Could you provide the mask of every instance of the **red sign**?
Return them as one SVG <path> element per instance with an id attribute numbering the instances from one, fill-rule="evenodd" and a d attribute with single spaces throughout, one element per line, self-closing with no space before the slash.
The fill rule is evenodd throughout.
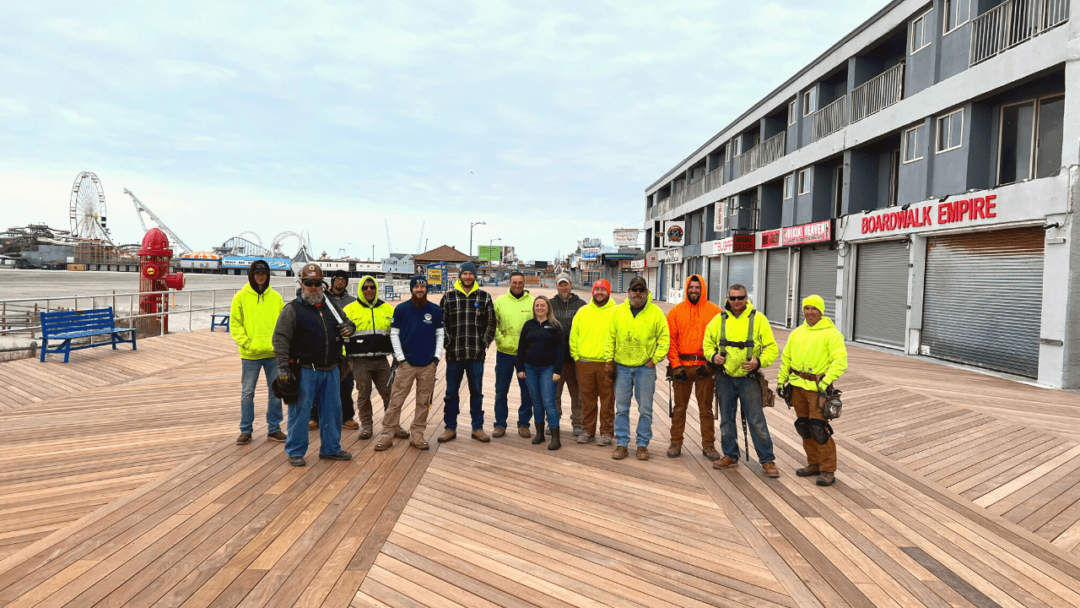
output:
<path id="1" fill-rule="evenodd" d="M 831 231 L 831 220 L 784 228 L 782 230 L 782 244 L 785 246 L 831 241 L 832 236 Z"/>
<path id="2" fill-rule="evenodd" d="M 908 228 L 950 224 L 956 222 L 996 218 L 996 194 L 986 196 L 938 203 L 936 207 L 929 205 L 920 208 L 895 211 L 861 219 L 861 234 L 870 234 Z"/>
<path id="3" fill-rule="evenodd" d="M 760 233 L 760 242 L 759 249 L 765 249 L 779 247 L 781 244 L 781 232 L 778 228 L 777 230 L 766 231 Z"/>
<path id="4" fill-rule="evenodd" d="M 755 236 L 751 234 L 745 234 L 743 235 L 734 235 L 732 251 L 737 253 L 746 252 L 751 252 L 755 251 Z"/>

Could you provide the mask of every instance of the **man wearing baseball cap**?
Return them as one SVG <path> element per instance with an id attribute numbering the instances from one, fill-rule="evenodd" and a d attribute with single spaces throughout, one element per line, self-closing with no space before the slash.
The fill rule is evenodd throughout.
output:
<path id="1" fill-rule="evenodd" d="M 565 338 L 564 353 L 569 353 L 569 340 L 574 318 L 577 312 L 586 305 L 586 301 L 572 292 L 572 281 L 569 274 L 564 272 L 557 275 L 556 280 L 557 296 L 551 300 L 552 313 L 561 326 Z M 571 405 L 571 419 L 574 436 L 580 436 L 582 432 L 582 412 L 581 397 L 576 372 L 576 365 L 572 358 L 566 357 L 560 373 L 560 379 L 556 384 L 556 405 L 561 418 L 562 412 L 561 398 L 564 386 L 568 389 Z"/>
<path id="2" fill-rule="evenodd" d="M 612 317 L 616 307 L 610 296 L 610 282 L 602 279 L 593 283 L 591 300 L 575 314 L 569 340 L 570 357 L 575 361 L 577 379 L 582 401 L 582 431 L 577 440 L 579 444 L 589 443 L 595 438 L 598 414 L 597 402 L 599 401 L 600 446 L 610 446 L 614 433 L 615 404 L 614 399 L 614 374 L 609 373 L 604 356 L 605 346 Z"/>

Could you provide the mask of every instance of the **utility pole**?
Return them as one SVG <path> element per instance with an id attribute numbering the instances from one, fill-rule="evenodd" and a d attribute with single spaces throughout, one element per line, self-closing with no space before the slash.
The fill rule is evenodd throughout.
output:
<path id="1" fill-rule="evenodd" d="M 468 257 L 471 259 L 472 255 L 473 231 L 473 228 L 477 225 L 486 225 L 486 222 L 482 221 L 477 222 L 472 222 L 470 225 L 470 236 Z"/>

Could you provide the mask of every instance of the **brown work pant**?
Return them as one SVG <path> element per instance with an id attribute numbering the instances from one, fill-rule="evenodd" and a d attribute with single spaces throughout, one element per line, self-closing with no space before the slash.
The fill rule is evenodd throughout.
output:
<path id="1" fill-rule="evenodd" d="M 692 366 L 683 367 L 691 378 L 685 381 L 674 380 L 673 385 L 673 394 L 674 404 L 671 423 L 671 443 L 675 445 L 682 445 L 688 406 L 692 392 L 695 394 L 698 406 L 702 442 L 701 447 L 705 450 L 715 447 L 715 420 L 713 414 L 713 401 L 715 389 L 715 381 L 713 377 L 696 378 L 696 367 Z"/>
<path id="2" fill-rule="evenodd" d="M 599 427 L 600 435 L 614 437 L 615 406 L 614 401 L 614 380 L 607 375 L 605 363 L 578 361 L 575 370 L 582 401 L 583 431 L 595 436 L 598 413 L 597 403 L 599 399 Z"/>
<path id="3" fill-rule="evenodd" d="M 837 455 L 835 441 L 830 437 L 827 443 L 823 445 L 811 438 L 803 438 L 803 445 L 807 458 L 807 462 L 809 466 L 817 465 L 822 472 L 835 472 L 837 468 Z M 825 420 L 817 406 L 818 393 L 793 386 L 792 404 L 798 417 L 814 420 Z"/>
<path id="4" fill-rule="evenodd" d="M 352 357 L 348 359 L 358 394 L 357 411 L 361 428 L 371 429 L 373 425 L 373 416 L 371 396 L 373 387 L 381 397 L 385 409 L 389 404 L 391 396 L 391 388 L 388 384 L 391 368 L 387 358 L 383 357 Z"/>
<path id="5" fill-rule="evenodd" d="M 567 389 L 569 393 L 571 405 L 571 420 L 573 428 L 578 428 L 582 426 L 582 400 L 576 370 L 576 364 L 572 361 L 564 364 L 560 373 L 560 379 L 556 385 L 556 405 L 561 419 L 562 411 L 563 413 L 561 401 L 564 385 Z"/>
<path id="6" fill-rule="evenodd" d="M 416 385 L 415 396 L 416 401 L 413 422 L 410 430 L 414 438 L 422 437 L 426 429 L 429 410 L 432 401 L 435 379 L 436 367 L 434 363 L 419 367 L 413 366 L 406 362 L 402 362 L 398 367 L 392 389 L 390 404 L 384 416 L 382 435 L 389 436 L 394 434 L 400 429 L 400 420 L 402 408 L 414 381 Z"/>

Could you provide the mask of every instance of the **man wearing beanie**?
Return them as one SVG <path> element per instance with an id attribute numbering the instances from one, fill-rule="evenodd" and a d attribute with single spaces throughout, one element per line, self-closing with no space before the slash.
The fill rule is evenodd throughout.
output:
<path id="1" fill-rule="evenodd" d="M 805 322 L 791 333 L 781 356 L 782 363 L 778 376 L 778 385 L 796 411 L 796 429 L 802 439 L 809 466 L 797 470 L 796 474 L 801 477 L 817 476 L 816 485 L 829 486 L 834 483 L 837 464 L 836 446 L 832 438 L 833 430 L 818 407 L 818 393 L 824 391 L 843 374 L 847 367 L 847 354 L 844 337 L 829 318 L 825 317 L 824 299 L 817 295 L 810 295 L 802 301 Z"/>
<path id="2" fill-rule="evenodd" d="M 446 384 L 444 403 L 444 419 L 445 429 L 437 441 L 445 442 L 455 439 L 460 405 L 459 391 L 463 377 L 467 377 L 470 401 L 471 437 L 482 442 L 491 441 L 483 429 L 484 422 L 483 401 L 483 374 L 486 351 L 495 337 L 497 318 L 492 298 L 486 291 L 479 289 L 476 279 L 476 268 L 472 262 L 466 262 L 459 267 L 459 277 L 455 282 L 452 289 L 443 296 L 441 302 L 445 326 Z"/>
<path id="3" fill-rule="evenodd" d="M 582 431 L 577 440 L 578 444 L 585 444 L 595 439 L 599 412 L 600 437 L 597 443 L 603 447 L 611 444 L 614 433 L 614 396 L 613 392 L 614 374 L 608 371 L 604 351 L 612 316 L 616 307 L 610 296 L 610 282 L 602 279 L 592 283 L 592 299 L 575 314 L 570 334 L 569 353 L 574 362 L 582 403 Z"/>
<path id="4" fill-rule="evenodd" d="M 533 298 L 525 288 L 524 274 L 515 270 L 510 276 L 509 292 L 496 299 L 494 305 L 497 318 L 495 337 L 497 347 L 495 371 L 496 375 L 495 388 L 496 392 L 494 405 L 495 417 L 493 437 L 501 437 L 505 433 L 508 415 L 508 395 L 512 381 L 516 376 L 516 356 L 521 330 L 525 323 L 533 317 Z M 533 411 L 533 404 L 524 379 L 518 378 L 521 405 L 518 414 L 518 429 L 519 435 L 526 438 L 531 436 L 529 429 Z"/>
<path id="5" fill-rule="evenodd" d="M 586 305 L 585 301 L 572 292 L 572 282 L 568 273 L 559 273 L 556 278 L 557 296 L 551 299 L 552 313 L 561 326 L 565 338 L 563 353 L 570 353 L 569 341 L 574 318 L 577 312 Z M 581 397 L 576 372 L 576 367 L 572 358 L 566 355 L 564 363 L 559 373 L 560 378 L 556 385 L 556 404 L 559 415 L 563 415 L 561 399 L 564 386 L 568 389 L 571 405 L 571 419 L 574 436 L 580 436 L 582 432 L 582 412 Z"/>
<path id="6" fill-rule="evenodd" d="M 261 259 L 253 262 L 248 270 L 248 283 L 233 298 L 230 311 L 230 333 L 237 344 L 242 362 L 242 377 L 240 434 L 235 443 L 242 445 L 251 442 L 254 417 L 254 395 L 260 372 L 264 374 L 268 388 L 268 402 L 266 415 L 268 439 L 282 443 L 287 437 L 280 430 L 283 414 L 281 400 L 275 397 L 269 385 L 278 374 L 272 338 L 277 319 L 284 306 L 283 297 L 270 287 L 270 268 L 267 262 Z"/>
<path id="7" fill-rule="evenodd" d="M 632 397 L 636 397 L 639 417 L 635 435 L 637 460 L 649 460 L 648 445 L 652 436 L 652 416 L 656 374 L 655 366 L 666 358 L 669 351 L 670 339 L 667 321 L 661 309 L 651 301 L 651 296 L 644 278 L 636 275 L 630 282 L 627 299 L 614 310 L 605 345 L 605 358 L 610 369 L 615 367 L 615 437 L 617 446 L 612 455 L 613 459 L 620 460 L 627 457 L 630 438 L 630 426 L 629 413 Z"/>
<path id="8" fill-rule="evenodd" d="M 716 382 L 716 391 L 719 401 L 721 445 L 723 457 L 712 464 L 717 469 L 737 467 L 740 456 L 737 427 L 739 407 L 765 475 L 773 478 L 780 477 L 775 462 L 774 448 L 764 413 L 760 382 L 757 373 L 774 362 L 779 353 L 769 321 L 762 312 L 754 308 L 743 285 L 735 284 L 729 288 L 723 311 L 710 322 L 704 336 L 704 354 L 714 364 L 723 368 Z"/>
<path id="9" fill-rule="evenodd" d="M 354 420 L 355 411 L 354 406 L 353 392 L 354 377 L 350 368 L 346 367 L 339 372 L 342 377 L 339 391 L 344 429 L 355 430 L 359 428 L 359 424 Z M 326 298 L 340 310 L 344 311 L 347 306 L 356 301 L 356 298 L 348 294 L 349 277 L 347 272 L 339 269 L 331 274 L 330 289 L 326 291 Z M 310 431 L 319 427 L 318 408 L 312 408 L 309 426 Z"/>
<path id="10" fill-rule="evenodd" d="M 424 277 L 416 276 L 410 280 L 411 299 L 396 306 L 391 324 L 391 340 L 397 369 L 392 389 L 391 400 L 383 419 L 383 429 L 373 450 L 381 452 L 392 447 L 393 439 L 402 429 L 400 425 L 401 411 L 410 391 L 415 383 L 415 405 L 413 422 L 410 429 L 410 445 L 421 450 L 427 450 L 429 446 L 424 437 L 429 409 L 432 402 L 437 364 L 443 355 L 444 327 L 442 309 L 427 300 L 428 285 Z"/>

